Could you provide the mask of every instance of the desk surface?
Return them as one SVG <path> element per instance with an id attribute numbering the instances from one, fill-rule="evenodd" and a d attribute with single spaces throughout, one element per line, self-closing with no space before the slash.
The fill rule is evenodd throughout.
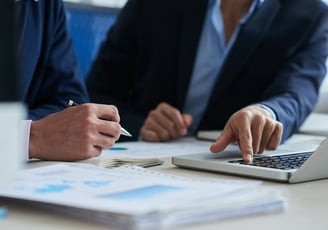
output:
<path id="1" fill-rule="evenodd" d="M 288 208 L 283 212 L 273 214 L 230 219 L 198 225 L 181 228 L 179 230 L 198 230 L 202 229 L 211 230 L 217 229 L 224 230 L 239 229 L 243 228 L 248 229 L 264 229 L 268 230 L 285 229 L 317 229 L 315 230 L 327 229 L 328 223 L 327 215 L 328 211 L 328 198 L 327 194 L 328 188 L 328 180 L 316 181 L 293 185 L 264 181 L 262 186 L 275 189 L 281 192 L 282 195 L 288 199 Z M 85 230 L 90 229 L 95 230 L 110 229 L 106 226 L 100 225 L 49 211 L 39 208 L 29 206 L 19 202 L 4 200 L 0 199 L 0 203 L 8 208 L 8 216 L 0 220 L 0 229 L 11 229 L 56 230 L 60 229 L 63 230 L 74 229 Z M 217 178 L 252 180 L 252 179 L 231 176 L 220 174 L 190 170 L 175 167 L 170 163 L 170 159 L 165 159 L 165 163 L 152 169 L 178 175 L 191 176 L 197 177 L 202 176 Z M 30 167 L 37 167 L 48 163 L 46 162 L 35 162 L 28 165 Z"/>

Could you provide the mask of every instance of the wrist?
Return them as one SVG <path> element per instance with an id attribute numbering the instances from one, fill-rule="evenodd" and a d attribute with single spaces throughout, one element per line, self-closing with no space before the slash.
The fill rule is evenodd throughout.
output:
<path id="1" fill-rule="evenodd" d="M 277 120 L 277 117 L 274 111 L 269 107 L 263 104 L 255 104 L 255 105 L 268 112 L 269 114 L 273 120 Z"/>

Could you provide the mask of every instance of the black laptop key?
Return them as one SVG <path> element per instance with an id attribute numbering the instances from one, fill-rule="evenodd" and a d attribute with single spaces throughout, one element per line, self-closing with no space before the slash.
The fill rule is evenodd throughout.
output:
<path id="1" fill-rule="evenodd" d="M 233 163 L 242 164 L 253 166 L 280 169 L 287 170 L 292 169 L 296 169 L 298 168 L 311 156 L 312 152 L 304 152 L 306 153 L 301 153 L 285 155 L 269 156 L 260 156 L 258 155 L 254 158 L 252 163 L 247 163 L 242 160 L 237 160 L 229 161 L 229 163 Z"/>

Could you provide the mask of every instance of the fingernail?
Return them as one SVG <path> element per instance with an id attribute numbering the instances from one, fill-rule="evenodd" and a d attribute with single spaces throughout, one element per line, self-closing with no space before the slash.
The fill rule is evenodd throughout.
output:
<path id="1" fill-rule="evenodd" d="M 252 154 L 247 154 L 247 159 L 249 163 L 252 163 L 253 159 L 253 158 Z"/>

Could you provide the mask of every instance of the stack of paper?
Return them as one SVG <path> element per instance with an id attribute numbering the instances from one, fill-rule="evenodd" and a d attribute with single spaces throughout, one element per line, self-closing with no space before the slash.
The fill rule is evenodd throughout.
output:
<path id="1" fill-rule="evenodd" d="M 156 166 L 163 164 L 162 160 L 158 158 L 142 158 L 122 157 L 115 158 L 111 157 L 95 157 L 90 159 L 79 161 L 82 163 L 87 163 L 95 165 L 99 167 L 106 168 L 111 168 L 123 166 L 137 166 L 145 168 L 149 167 Z"/>
<path id="2" fill-rule="evenodd" d="M 133 166 L 126 166 L 110 169 L 106 169 L 84 164 L 60 164 L 25 170 L 10 187 L 0 191 L 0 196 L 36 202 L 40 205 L 76 216 L 105 224 L 122 229 L 133 229 L 140 230 L 149 229 L 153 230 L 204 222 L 239 216 L 280 211 L 284 208 L 285 200 L 273 191 L 264 189 L 260 186 L 260 182 L 247 182 L 231 180 L 213 180 L 202 178 L 190 178 L 176 176 Z"/>

